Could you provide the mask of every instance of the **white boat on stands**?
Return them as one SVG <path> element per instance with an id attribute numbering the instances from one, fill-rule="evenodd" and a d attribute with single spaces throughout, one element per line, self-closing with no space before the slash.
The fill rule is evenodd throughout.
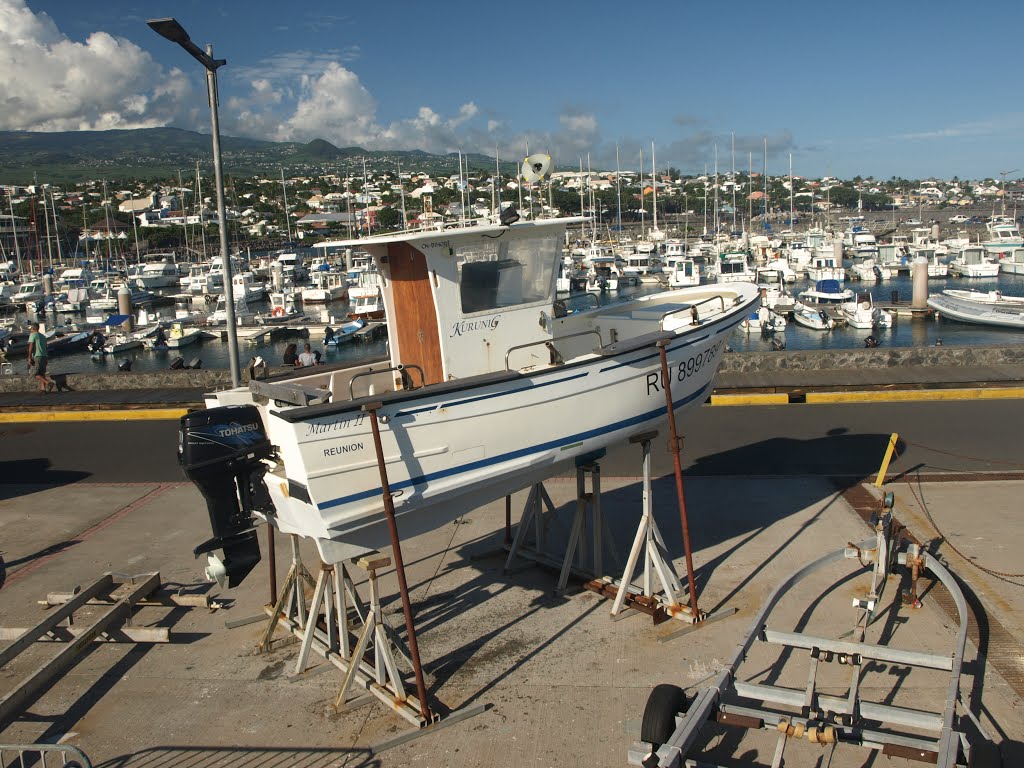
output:
<path id="1" fill-rule="evenodd" d="M 980 246 L 968 246 L 961 250 L 959 254 L 948 264 L 948 270 L 950 274 L 960 277 L 973 278 L 981 278 L 996 277 L 1000 270 L 1000 265 L 987 257 L 985 249 Z"/>
<path id="2" fill-rule="evenodd" d="M 251 514 L 264 518 L 282 532 L 313 538 L 324 562 L 332 563 L 389 545 L 381 473 L 386 473 L 401 536 L 409 537 L 444 524 L 474 508 L 571 469 L 578 458 L 594 456 L 664 424 L 667 404 L 659 350 L 666 354 L 673 411 L 696 407 L 708 397 L 731 332 L 758 304 L 757 286 L 746 283 L 694 287 L 652 294 L 610 306 L 560 313 L 555 302 L 554 277 L 566 225 L 578 220 L 548 219 L 505 226 L 484 225 L 440 232 L 405 233 L 360 240 L 357 245 L 370 251 L 381 274 L 388 329 L 390 365 L 323 366 L 207 395 L 208 408 L 182 418 L 181 462 L 205 495 L 217 537 L 196 550 L 225 549 L 228 583 L 237 584 L 260 559 Z M 238 487 L 252 489 L 241 497 L 243 515 L 238 515 Z"/>
<path id="3" fill-rule="evenodd" d="M 798 324 L 811 329 L 824 331 L 834 328 L 834 320 L 825 310 L 808 306 L 801 303 L 797 303 L 792 314 L 793 320 Z"/>
<path id="4" fill-rule="evenodd" d="M 1000 271 L 1012 274 L 1024 274 L 1024 248 L 1012 248 L 1009 253 L 1004 255 L 999 262 Z"/>
<path id="5" fill-rule="evenodd" d="M 844 303 L 840 305 L 840 309 L 849 326 L 860 329 L 883 328 L 888 328 L 892 326 L 892 315 L 888 312 L 875 307 L 870 293 L 865 292 L 858 295 L 854 301 Z"/>
<path id="6" fill-rule="evenodd" d="M 928 306 L 944 317 L 967 323 L 1024 329 L 1024 308 L 1016 302 L 987 303 L 971 300 L 958 299 L 944 294 L 931 294 L 927 300 Z"/>

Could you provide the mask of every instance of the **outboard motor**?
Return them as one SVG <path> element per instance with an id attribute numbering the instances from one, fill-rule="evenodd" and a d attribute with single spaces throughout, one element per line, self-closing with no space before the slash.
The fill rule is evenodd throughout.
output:
<path id="1" fill-rule="evenodd" d="M 196 484 L 206 501 L 214 537 L 193 549 L 195 556 L 218 549 L 224 552 L 224 563 L 211 554 L 207 577 L 221 582 L 226 578 L 229 588 L 240 584 L 261 559 L 252 512 L 273 512 L 273 506 L 263 480 L 267 468 L 263 460 L 270 457 L 273 451 L 257 408 L 251 405 L 231 405 L 188 413 L 180 419 L 178 459 L 187 477 Z"/>

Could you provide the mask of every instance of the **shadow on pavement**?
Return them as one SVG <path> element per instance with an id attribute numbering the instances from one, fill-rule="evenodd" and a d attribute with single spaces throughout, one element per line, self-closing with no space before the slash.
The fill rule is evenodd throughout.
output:
<path id="1" fill-rule="evenodd" d="M 81 471 L 54 469 L 49 458 L 35 458 L 0 461 L 0 501 L 20 496 L 39 489 L 26 487 L 39 485 L 54 486 L 68 485 L 88 479 L 92 473 Z"/>

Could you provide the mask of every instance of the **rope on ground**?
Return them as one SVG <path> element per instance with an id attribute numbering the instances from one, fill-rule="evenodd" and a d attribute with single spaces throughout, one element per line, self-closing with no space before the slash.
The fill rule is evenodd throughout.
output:
<path id="1" fill-rule="evenodd" d="M 906 439 L 901 436 L 900 441 L 907 445 L 910 445 L 928 451 L 952 457 L 975 462 L 997 464 L 1024 469 L 1024 463 L 988 458 L 981 458 L 936 448 L 912 441 Z"/>
<path id="2" fill-rule="evenodd" d="M 906 484 L 932 527 L 941 538 L 944 544 L 948 545 L 958 556 L 976 568 L 1007 583 L 1024 588 L 1024 583 L 1012 580 L 1024 578 L 1024 573 L 1012 573 L 999 571 L 985 566 L 963 552 L 954 545 L 946 534 L 940 529 L 924 501 L 924 493 L 920 486 L 922 481 L 920 471 L 915 472 L 920 493 L 914 487 L 909 478 L 906 478 Z"/>

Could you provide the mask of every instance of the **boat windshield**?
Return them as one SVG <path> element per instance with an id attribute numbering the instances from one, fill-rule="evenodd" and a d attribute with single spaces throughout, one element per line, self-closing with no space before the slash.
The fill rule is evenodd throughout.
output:
<path id="1" fill-rule="evenodd" d="M 467 314 L 549 300 L 551 291 L 554 266 L 560 254 L 559 239 L 550 237 L 533 237 L 507 241 L 493 240 L 468 244 L 456 248 L 462 313 Z"/>

